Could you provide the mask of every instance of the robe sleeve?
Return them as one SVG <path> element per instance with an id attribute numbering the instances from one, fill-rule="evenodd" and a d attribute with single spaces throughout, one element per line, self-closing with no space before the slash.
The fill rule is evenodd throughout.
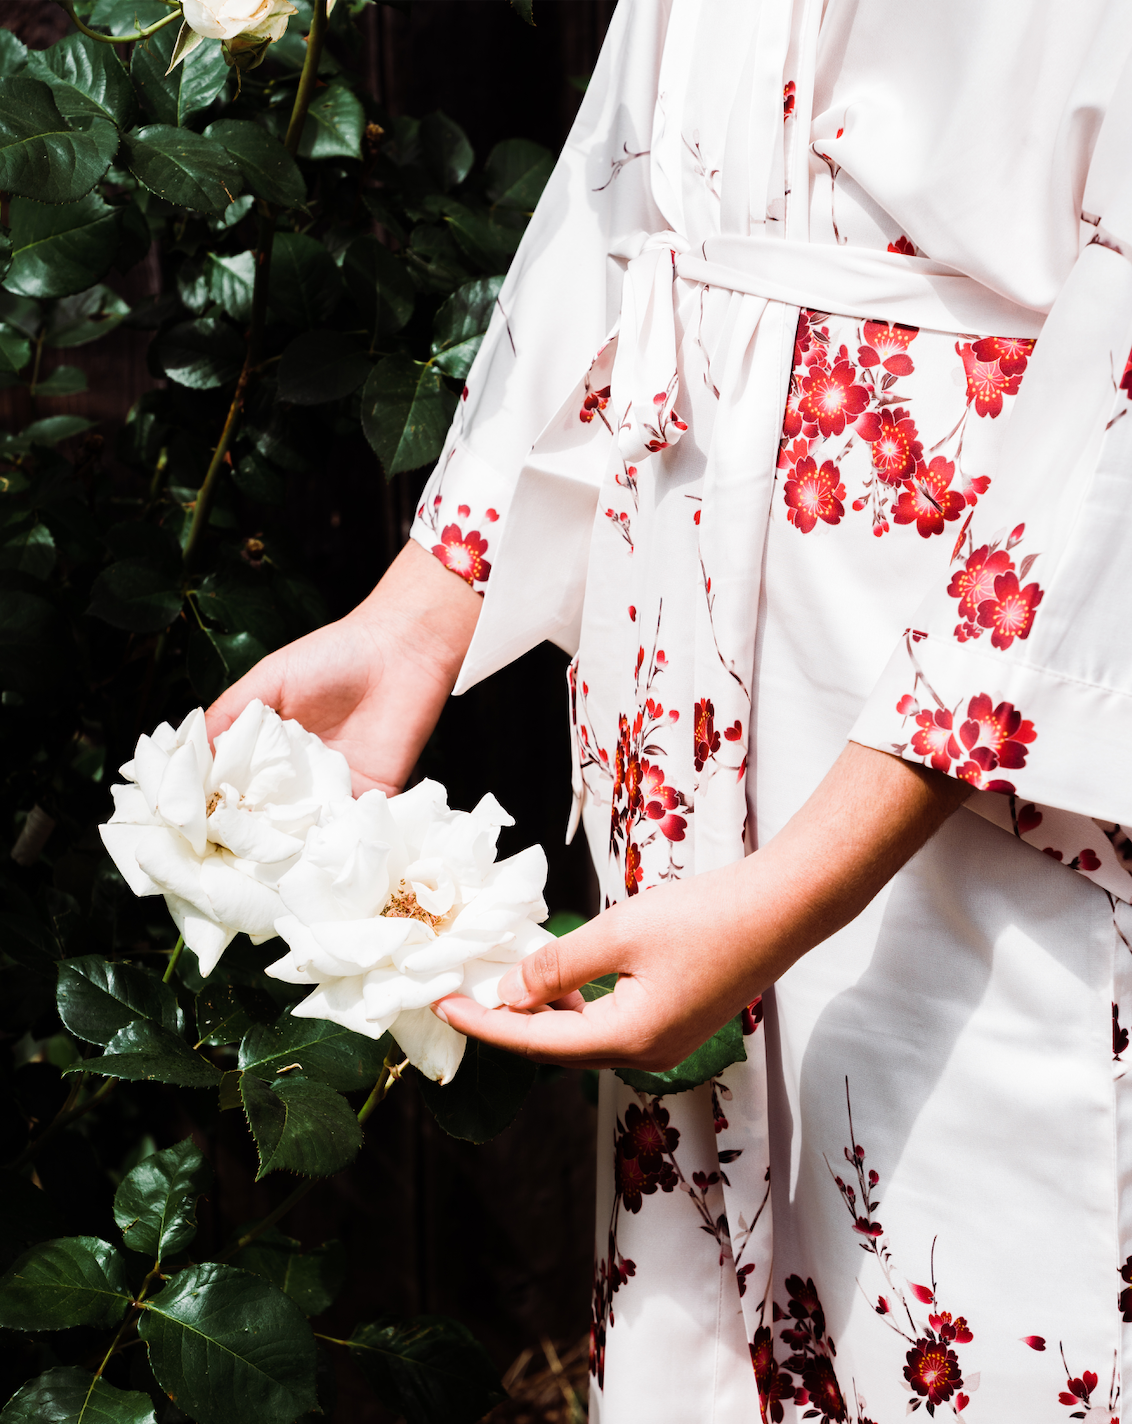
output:
<path id="1" fill-rule="evenodd" d="M 669 0 L 622 0 L 615 12 L 580 111 L 503 284 L 491 323 L 470 372 L 440 459 L 426 487 L 410 535 L 482 594 L 500 582 L 499 554 L 510 549 L 530 555 L 532 542 L 549 539 L 533 569 L 523 569 L 521 578 L 538 581 L 521 596 L 549 609 L 570 601 L 565 589 L 584 584 L 590 528 L 586 499 L 561 499 L 551 529 L 507 530 L 515 490 L 534 442 L 584 379 L 617 320 L 624 268 L 609 252 L 630 233 L 664 226 L 650 192 L 648 155 L 661 56 L 669 11 Z M 472 657 L 477 671 L 469 677 L 467 662 L 457 692 L 546 637 L 560 635 L 562 618 L 529 615 L 519 645 L 509 647 L 496 610 L 492 655 Z M 584 390 L 572 422 L 585 419 Z"/>
<path id="2" fill-rule="evenodd" d="M 1097 822 L 1128 867 L 1126 826 L 1132 826 L 1132 370 L 1132 194 L 1125 183 L 1098 220 L 1085 190 L 1085 245 L 1039 336 L 1007 431 L 998 472 L 961 533 L 948 573 L 921 603 L 850 735 L 852 739 L 966 780 L 980 790 L 969 805 L 1045 850 L 1055 813 L 1074 813 Z M 1088 840 L 1074 867 L 1088 870 L 1101 854 Z"/>

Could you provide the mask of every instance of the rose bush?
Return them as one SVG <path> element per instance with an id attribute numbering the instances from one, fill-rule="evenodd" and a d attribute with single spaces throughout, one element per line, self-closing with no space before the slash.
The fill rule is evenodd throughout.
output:
<path id="1" fill-rule="evenodd" d="M 299 726 L 253 700 L 210 750 L 202 710 L 194 709 L 175 732 L 166 722 L 140 739 L 133 759 L 120 768 L 128 783 L 111 787 L 116 811 L 99 833 L 129 887 L 139 896 L 161 894 L 186 945 L 196 953 L 202 977 L 210 974 L 236 933 L 243 931 L 257 944 L 272 937 L 283 906 L 278 892 L 279 879 L 296 863 L 309 833 L 325 815 L 331 804 L 349 795 L 351 780 L 346 759 Z"/>
<path id="2" fill-rule="evenodd" d="M 411 1063 L 429 1078 L 447 1084 L 454 1076 L 465 1051 L 466 1037 L 439 1020 L 427 1006 L 450 993 L 463 993 L 489 1008 L 501 1005 L 497 984 L 510 966 L 554 938 L 538 924 L 549 914 L 542 895 L 548 865 L 541 847 L 532 847 L 496 864 L 496 843 L 500 827 L 515 824 L 490 794 L 470 813 L 449 810 L 444 787 L 429 779 L 393 799 L 376 790 L 333 808 L 327 825 L 312 833 L 296 863 L 279 880 L 279 894 L 289 913 L 274 922 L 291 953 L 267 967 L 267 974 L 291 983 L 318 987 L 292 1009 L 293 1016 L 331 1020 L 374 1039 L 389 1031 Z"/>

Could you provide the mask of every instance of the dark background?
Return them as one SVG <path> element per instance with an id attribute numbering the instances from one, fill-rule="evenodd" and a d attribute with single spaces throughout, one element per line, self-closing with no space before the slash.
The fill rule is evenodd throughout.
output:
<path id="1" fill-rule="evenodd" d="M 501 1405 L 492 1420 L 569 1420 L 571 1412 L 542 1355 L 542 1341 L 552 1340 L 576 1385 L 582 1385 L 578 1346 L 587 1333 L 593 1238 L 594 1113 L 577 1074 L 548 1072 L 536 1085 L 515 1123 L 492 1142 L 477 1148 L 445 1137 L 408 1084 L 398 1086 L 371 1122 L 362 1154 L 350 1170 L 316 1188 L 281 1225 L 310 1248 L 333 1236 L 343 1240 L 352 1269 L 348 1288 L 318 1326 L 328 1335 L 342 1335 L 383 1309 L 451 1314 L 473 1328 L 503 1371 L 533 1351 L 514 1393 L 536 1402 Z M 356 56 L 338 55 L 357 69 L 366 88 L 393 116 L 442 110 L 464 127 L 480 160 L 504 137 L 530 137 L 557 152 L 568 131 L 613 9 L 614 0 L 534 0 L 535 28 L 524 25 L 505 0 L 415 0 L 408 6 L 371 5 L 360 18 L 362 44 Z M 539 840 L 551 859 L 547 898 L 552 911 L 596 912 L 596 894 L 584 841 L 562 846 L 569 805 L 569 767 L 563 653 L 546 645 L 449 705 L 422 759 L 422 768 L 448 785 L 452 805 L 468 809 L 490 788 L 517 820 L 501 839 L 501 854 Z M 319 473 L 291 483 L 287 516 L 293 541 L 336 617 L 367 594 L 404 541 L 426 470 L 383 481 L 374 454 L 361 441 L 329 448 Z M 95 419 L 108 447 L 134 401 L 155 383 L 145 367 L 148 333 L 121 329 L 93 350 L 78 348 L 67 358 L 87 370 L 89 390 L 52 407 Z M 202 1246 L 217 1245 L 234 1226 L 266 1213 L 290 1188 L 290 1178 L 254 1184 L 254 1153 L 246 1130 L 223 1114 L 215 1140 L 216 1185 L 205 1209 Z M 68 30 L 66 13 L 46 0 L 5 0 L 1 21 L 31 47 L 44 48 Z M 337 1350 L 340 1422 L 375 1424 L 388 1419 L 342 1350 Z M 158 291 L 161 277 L 153 255 L 123 278 L 108 279 L 133 304 Z M 30 419 L 19 390 L 0 391 L 0 424 L 17 427 Z M 189 1119 L 169 1124 L 171 1142 L 192 1129 Z M 174 1095 L 154 1085 L 173 1119 Z M 548 1383 L 541 1393 L 524 1382 L 536 1374 Z"/>

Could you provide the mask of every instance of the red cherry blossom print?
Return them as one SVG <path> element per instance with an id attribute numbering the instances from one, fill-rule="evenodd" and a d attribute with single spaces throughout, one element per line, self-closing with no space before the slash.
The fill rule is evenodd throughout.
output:
<path id="1" fill-rule="evenodd" d="M 1132 352 L 1130 352 L 1122 377 L 1120 384 L 1120 389 L 1124 390 L 1127 396 L 1132 400 Z"/>
<path id="2" fill-rule="evenodd" d="M 471 531 L 465 536 L 457 524 L 449 524 L 440 532 L 441 543 L 433 546 L 432 554 L 471 585 L 477 582 L 486 582 L 490 575 L 491 565 L 484 557 L 488 549 L 488 541 L 480 537 L 479 530 Z"/>
<path id="3" fill-rule="evenodd" d="M 488 508 L 485 512 L 484 517 L 486 521 L 493 523 L 498 521 L 499 515 L 497 511 L 493 508 Z"/>
<path id="4" fill-rule="evenodd" d="M 923 1303 L 934 1303 L 935 1297 L 934 1292 L 930 1287 L 910 1282 L 910 1289 L 917 1300 Z"/>
<path id="5" fill-rule="evenodd" d="M 985 494 L 991 483 L 990 476 L 972 476 L 961 470 L 959 476 L 959 483 L 958 487 L 969 507 L 974 507 L 977 503 L 979 496 Z"/>
<path id="6" fill-rule="evenodd" d="M 638 893 L 643 876 L 643 870 L 640 857 L 640 848 L 631 840 L 626 847 L 625 856 L 625 877 L 626 891 L 628 895 L 634 895 Z"/>
<path id="7" fill-rule="evenodd" d="M 966 506 L 963 496 L 949 487 L 955 471 L 954 463 L 938 455 L 926 466 L 920 465 L 911 479 L 905 481 L 905 487 L 893 506 L 892 519 L 897 524 L 915 523 L 920 536 L 926 538 L 943 532 L 944 522 L 957 520 Z"/>
<path id="8" fill-rule="evenodd" d="M 994 596 L 981 602 L 978 608 L 978 623 L 981 627 L 993 629 L 991 641 L 994 647 L 1003 650 L 1009 648 L 1015 638 L 1027 639 L 1031 628 L 1035 611 L 1043 597 L 1043 592 L 1035 581 L 1022 588 L 1014 571 L 1010 570 L 995 579 Z"/>
<path id="9" fill-rule="evenodd" d="M 785 407 L 783 421 L 783 439 L 794 439 L 802 434 L 804 424 L 804 420 L 800 405 L 803 395 L 800 384 L 792 382 Z"/>
<path id="10" fill-rule="evenodd" d="M 830 1424 L 834 1421 L 845 1421 L 848 1417 L 846 1406 L 832 1363 L 826 1356 L 820 1355 L 808 1360 L 802 1370 L 802 1379 L 809 1402 L 818 1412 L 823 1424 Z"/>
<path id="11" fill-rule="evenodd" d="M 1023 371 L 1017 370 L 1012 374 L 1004 373 L 998 360 L 988 361 L 980 360 L 972 344 L 957 344 L 956 349 L 963 362 L 967 383 L 967 403 L 975 405 L 976 413 L 981 417 L 995 418 L 1002 413 L 1004 396 L 1017 394 Z"/>
<path id="12" fill-rule="evenodd" d="M 783 101 L 784 119 L 789 117 L 794 112 L 796 95 L 796 81 L 790 80 L 785 84 L 783 92 Z"/>
<path id="13" fill-rule="evenodd" d="M 466 519 L 470 517 L 471 512 L 470 507 L 462 503 L 457 509 L 457 513 L 460 518 Z"/>
<path id="14" fill-rule="evenodd" d="M 879 479 L 888 484 L 897 484 L 912 477 L 917 467 L 922 462 L 923 448 L 913 421 L 904 408 L 885 407 L 879 411 L 868 411 L 857 420 L 855 428 L 861 438 L 872 445 L 872 463 Z"/>
<path id="15" fill-rule="evenodd" d="M 904 235 L 900 235 L 894 242 L 890 242 L 887 247 L 887 252 L 910 256 L 916 256 L 915 246 L 908 237 Z"/>
<path id="16" fill-rule="evenodd" d="M 750 1346 L 752 1362 L 759 1392 L 763 1420 L 780 1424 L 784 1417 L 783 1402 L 794 1399 L 795 1391 L 788 1374 L 780 1370 L 774 1355 L 772 1332 L 769 1327 L 761 1326 L 756 1332 Z"/>
<path id="17" fill-rule="evenodd" d="M 1044 818 L 1042 813 L 1038 811 L 1035 805 L 1029 804 L 1019 808 L 1017 817 L 1019 834 L 1023 836 L 1038 828 L 1042 823 Z"/>
<path id="18" fill-rule="evenodd" d="M 840 436 L 848 423 L 863 413 L 869 402 L 869 394 L 866 387 L 855 383 L 856 371 L 848 359 L 838 359 L 831 369 L 823 366 L 814 367 L 801 381 L 802 392 L 798 409 L 803 419 L 817 423 L 823 437 Z"/>
<path id="19" fill-rule="evenodd" d="M 803 533 L 811 532 L 819 519 L 832 526 L 839 523 L 844 514 L 845 489 L 836 466 L 830 461 L 824 462 L 819 471 L 813 458 L 806 457 L 798 461 L 795 470 L 795 477 L 784 482 L 784 498 L 788 508 L 788 520 Z"/>
<path id="20" fill-rule="evenodd" d="M 694 765 L 697 772 L 702 771 L 705 764 L 720 748 L 720 734 L 714 727 L 714 705 L 710 699 L 701 699 L 696 705 L 694 712 Z"/>
<path id="21" fill-rule="evenodd" d="M 1022 374 L 1025 370 L 1036 343 L 1031 339 L 990 337 L 974 342 L 972 348 L 974 355 L 980 362 L 991 363 L 997 361 L 1001 372 L 1008 377 Z"/>
<path id="22" fill-rule="evenodd" d="M 1037 1335 L 1030 1335 L 1032 1336 L 1021 1337 L 1022 1342 L 1037 1352 L 1044 1352 L 1046 1348 L 1046 1343 L 1045 1338 Z"/>
<path id="23" fill-rule="evenodd" d="M 812 341 L 810 317 L 811 313 L 803 308 L 799 314 L 798 324 L 796 329 L 794 355 L 794 367 L 802 366 L 804 354 L 811 349 Z"/>
<path id="24" fill-rule="evenodd" d="M 682 841 L 688 821 L 673 812 L 683 804 L 680 794 L 673 787 L 665 785 L 663 769 L 643 760 L 640 764 L 641 772 L 641 795 L 643 799 L 645 817 L 658 822 L 661 833 L 670 841 Z"/>
<path id="25" fill-rule="evenodd" d="M 742 1009 L 742 1031 L 745 1036 L 749 1036 L 755 1033 L 763 1019 L 764 1010 L 761 996 Z"/>
<path id="26" fill-rule="evenodd" d="M 1079 854 L 1077 858 L 1078 862 L 1078 866 L 1082 871 L 1089 872 L 1093 872 L 1100 868 L 1101 863 L 1095 852 L 1089 848 L 1085 848 Z"/>
<path id="27" fill-rule="evenodd" d="M 896 324 L 866 321 L 863 330 L 863 344 L 858 351 L 858 363 L 867 368 L 879 365 L 889 374 L 905 377 L 913 373 L 914 365 L 907 353 L 911 343 L 918 334 L 918 328 Z"/>
<path id="28" fill-rule="evenodd" d="M 960 739 L 973 760 L 987 772 L 1000 767 L 1015 769 L 1025 766 L 1028 746 L 1037 738 L 1033 723 L 1024 719 L 1011 703 L 1004 701 L 992 707 L 990 696 L 984 693 L 970 699 L 967 718 L 959 730 Z"/>
<path id="29" fill-rule="evenodd" d="M 945 773 L 949 771 L 951 761 L 961 756 L 961 749 L 953 734 L 953 717 L 948 709 L 938 709 L 934 712 L 922 711 L 916 717 L 918 729 L 912 736 L 911 745 L 917 755 L 931 759 L 931 764 L 934 769 Z"/>
<path id="30" fill-rule="evenodd" d="M 959 613 L 964 619 L 972 620 L 976 618 L 981 603 L 994 597 L 996 579 L 1014 567 L 1008 554 L 1002 550 L 991 552 L 988 545 L 982 545 L 967 558 L 964 568 L 953 575 L 947 591 L 949 595 L 959 599 Z"/>
<path id="31" fill-rule="evenodd" d="M 595 414 L 605 410 L 608 404 L 610 396 L 610 386 L 588 392 L 579 413 L 579 419 L 586 424 L 594 419 Z"/>
<path id="32" fill-rule="evenodd" d="M 930 1405 L 935 1406 L 947 1402 L 963 1382 L 956 1354 L 944 1343 L 924 1339 L 917 1340 L 906 1356 L 907 1363 L 902 1373 L 916 1394 L 926 1398 Z"/>

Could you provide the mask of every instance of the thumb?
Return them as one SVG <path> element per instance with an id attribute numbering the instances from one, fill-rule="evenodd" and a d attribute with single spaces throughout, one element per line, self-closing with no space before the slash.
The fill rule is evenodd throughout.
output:
<path id="1" fill-rule="evenodd" d="M 547 944 L 512 967 L 499 983 L 499 994 L 505 1005 L 518 1009 L 530 1009 L 559 1000 L 597 978 L 617 970 L 616 951 L 605 928 L 606 915 L 600 917 Z"/>

